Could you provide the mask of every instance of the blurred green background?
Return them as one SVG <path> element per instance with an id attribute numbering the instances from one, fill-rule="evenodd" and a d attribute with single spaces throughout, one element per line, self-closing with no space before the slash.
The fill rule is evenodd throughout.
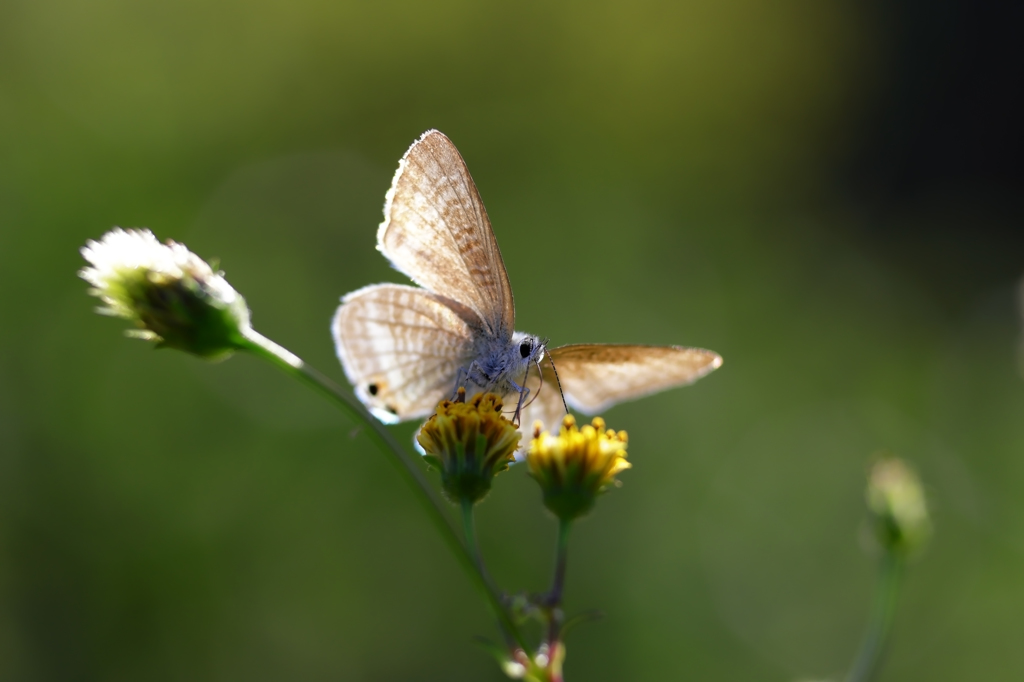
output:
<path id="1" fill-rule="evenodd" d="M 958 2 L 710 2 L 552 3 L 95 0 L 91 2 L 4 0 L 0 8 L 0 674 L 3 680 L 503 680 L 471 636 L 495 634 L 487 612 L 396 473 L 353 422 L 304 388 L 248 356 L 213 365 L 120 336 L 125 324 L 97 316 L 77 274 L 80 245 L 114 226 L 145 226 L 220 263 L 252 308 L 255 327 L 343 382 L 327 326 L 340 295 L 371 282 L 402 280 L 373 248 L 384 195 L 402 152 L 427 127 L 447 132 L 465 156 L 489 210 L 516 294 L 518 327 L 563 342 L 637 342 L 704 346 L 724 355 L 725 367 L 696 385 L 608 411 L 609 425 L 630 431 L 633 468 L 574 534 L 567 593 L 568 609 L 602 608 L 608 617 L 570 634 L 569 680 L 779 680 L 840 675 L 853 656 L 866 616 L 875 567 L 861 546 L 864 475 L 871 453 L 886 447 L 913 461 L 928 486 L 938 532 L 927 554 L 911 567 L 883 680 L 1019 680 L 1024 672 L 1024 398 L 1016 285 L 1022 266 L 1020 5 Z M 519 468 L 503 476 L 480 510 L 484 549 L 502 586 L 540 591 L 548 580 L 555 524 L 542 512 L 536 487 Z M 409 443 L 412 424 L 395 429 Z"/>

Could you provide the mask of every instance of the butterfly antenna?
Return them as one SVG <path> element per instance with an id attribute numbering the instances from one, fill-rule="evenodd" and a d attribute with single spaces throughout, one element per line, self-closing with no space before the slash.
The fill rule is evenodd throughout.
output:
<path id="1" fill-rule="evenodd" d="M 556 381 L 557 386 L 561 397 L 566 414 L 570 413 L 567 405 L 556 367 L 555 366 L 554 362 L 549 353 L 548 352 L 547 358 L 552 368 Z M 541 373 L 542 384 L 543 386 L 543 374 Z M 538 360 L 538 368 L 540 371 L 540 365 Z"/>

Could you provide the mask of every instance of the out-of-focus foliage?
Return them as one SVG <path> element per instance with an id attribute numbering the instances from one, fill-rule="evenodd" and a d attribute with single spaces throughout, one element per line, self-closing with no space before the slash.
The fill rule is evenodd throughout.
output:
<path id="1" fill-rule="evenodd" d="M 1014 10 L 966 3 L 749 2 L 514 3 L 209 2 L 8 0 L 0 4 L 0 678 L 15 680 L 498 680 L 500 675 L 469 637 L 493 632 L 486 610 L 398 477 L 355 425 L 307 390 L 247 356 L 214 365 L 122 338 L 122 324 L 92 314 L 77 248 L 115 226 L 146 226 L 220 263 L 252 308 L 255 327 L 340 379 L 327 324 L 341 294 L 374 281 L 402 281 L 373 248 L 385 192 L 400 155 L 425 128 L 441 128 L 463 151 L 487 204 L 516 293 L 518 327 L 562 343 L 607 341 L 699 345 L 722 353 L 725 367 L 692 387 L 616 408 L 605 416 L 630 434 L 630 476 L 574 532 L 567 597 L 569 612 L 599 606 L 607 619 L 572 631 L 565 674 L 575 680 L 766 680 L 838 676 L 853 654 L 866 614 L 874 566 L 858 545 L 868 455 L 885 447 L 912 461 L 928 488 L 937 533 L 923 559 L 910 567 L 884 680 L 1019 679 L 1024 672 L 1024 496 L 1024 385 L 1016 366 L 1019 325 L 1014 282 L 1022 267 L 1019 111 L 1010 99 L 1021 87 Z M 484 550 L 501 585 L 540 591 L 547 581 L 554 527 L 523 467 L 502 475 L 480 510 Z M 397 427 L 411 448 L 413 426 Z"/>

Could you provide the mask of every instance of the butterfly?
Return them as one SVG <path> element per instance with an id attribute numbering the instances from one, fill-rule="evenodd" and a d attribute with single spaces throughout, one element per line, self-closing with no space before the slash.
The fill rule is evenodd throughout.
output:
<path id="1" fill-rule="evenodd" d="M 674 346 L 579 344 L 549 348 L 543 338 L 514 330 L 514 307 L 511 286 L 485 208 L 464 161 L 452 142 L 444 134 L 432 129 L 423 134 L 404 154 L 385 199 L 384 220 L 377 231 L 378 250 L 417 285 L 374 284 L 346 294 L 331 323 L 338 357 L 361 402 L 381 421 L 389 424 L 431 415 L 441 399 L 453 399 L 460 385 L 471 395 L 483 391 L 497 392 L 514 411 L 516 421 L 531 426 L 538 419 L 549 429 L 557 427 L 568 406 L 584 413 L 595 414 L 615 404 L 693 382 L 722 365 L 722 358 L 712 351 Z"/>

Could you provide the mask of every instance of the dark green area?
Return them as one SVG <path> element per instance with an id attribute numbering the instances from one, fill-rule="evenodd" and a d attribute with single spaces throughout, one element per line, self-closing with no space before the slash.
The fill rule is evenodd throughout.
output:
<path id="1" fill-rule="evenodd" d="M 489 210 L 516 295 L 518 327 L 562 343 L 599 341 L 697 345 L 721 352 L 725 367 L 693 386 L 608 411 L 608 427 L 629 431 L 632 468 L 574 529 L 566 589 L 568 612 L 599 608 L 608 616 L 571 632 L 566 667 L 569 680 L 778 680 L 839 675 L 854 656 L 868 612 L 875 567 L 860 545 L 865 477 L 871 454 L 885 448 L 911 460 L 928 487 L 937 532 L 927 553 L 909 565 L 883 680 L 1016 680 L 1024 676 L 1024 402 L 1016 280 L 1022 270 L 1019 154 L 1006 168 L 983 157 L 1014 149 L 1010 136 L 967 133 L 1020 122 L 991 93 L 1021 91 L 979 69 L 976 89 L 947 99 L 944 83 L 999 40 L 984 38 L 962 60 L 950 3 L 898 16 L 855 2 L 415 3 L 106 0 L 0 3 L 0 680 L 503 680 L 471 636 L 497 637 L 483 605 L 393 469 L 352 421 L 276 370 L 246 356 L 215 364 L 120 336 L 126 324 L 93 314 L 77 249 L 113 226 L 145 226 L 219 262 L 251 307 L 256 328 L 342 382 L 327 325 L 341 294 L 372 282 L 402 280 L 373 248 L 385 193 L 401 153 L 427 127 L 446 132 L 464 153 Z M 523 467 L 501 475 L 479 511 L 482 548 L 503 587 L 540 591 L 547 586 L 556 529 Z M 994 16 L 981 27 L 1001 35 L 1016 24 Z M 929 119 L 958 111 L 968 112 L 945 127 Z M 955 156 L 964 138 L 983 158 Z M 411 447 L 412 424 L 395 428 Z"/>

